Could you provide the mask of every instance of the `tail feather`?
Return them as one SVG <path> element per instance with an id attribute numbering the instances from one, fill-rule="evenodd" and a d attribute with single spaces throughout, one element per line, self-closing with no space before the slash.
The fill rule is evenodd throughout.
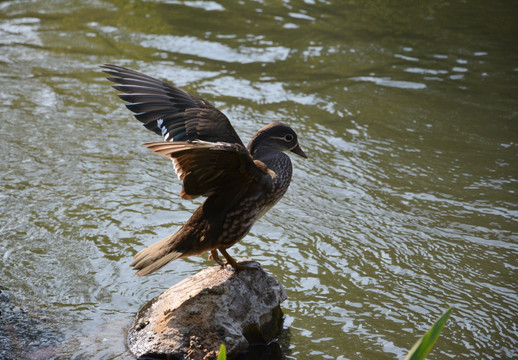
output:
<path id="1" fill-rule="evenodd" d="M 144 249 L 134 256 L 134 260 L 130 265 L 135 270 L 139 271 L 135 275 L 141 276 L 148 275 L 156 271 L 172 261 L 180 258 L 186 255 L 183 251 L 174 251 L 175 234 L 167 237 Z"/>

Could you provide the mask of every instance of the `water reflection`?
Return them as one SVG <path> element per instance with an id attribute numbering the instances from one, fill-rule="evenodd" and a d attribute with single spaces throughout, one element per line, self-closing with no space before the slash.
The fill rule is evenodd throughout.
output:
<path id="1" fill-rule="evenodd" d="M 142 46 L 169 52 L 185 54 L 218 61 L 233 62 L 244 64 L 255 62 L 269 62 L 282 61 L 286 59 L 289 52 L 288 48 L 276 46 L 263 46 L 258 48 L 241 46 L 237 49 L 234 49 L 221 43 L 209 41 L 201 40 L 195 37 L 187 36 L 182 37 L 169 35 L 158 36 L 154 35 L 141 35 L 137 41 Z"/>
<path id="2" fill-rule="evenodd" d="M 378 85 L 384 86 L 393 87 L 404 89 L 414 89 L 414 90 L 426 88 L 426 85 L 422 83 L 417 83 L 406 81 L 402 81 L 394 80 L 386 78 L 382 78 L 369 76 L 364 76 L 360 77 L 356 77 L 350 78 L 350 80 L 357 81 L 373 82 Z"/>

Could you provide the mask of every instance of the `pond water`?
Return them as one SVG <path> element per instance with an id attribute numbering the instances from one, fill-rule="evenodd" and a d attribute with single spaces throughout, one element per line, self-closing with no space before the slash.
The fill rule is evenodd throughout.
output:
<path id="1" fill-rule="evenodd" d="M 176 261 L 152 276 L 137 278 L 129 266 L 134 253 L 175 231 L 199 204 L 179 199 L 180 185 L 168 161 L 142 148 L 141 143 L 160 139 L 135 121 L 97 67 L 103 63 L 121 64 L 165 80 L 211 101 L 227 114 L 246 144 L 255 131 L 272 120 L 292 124 L 309 159 L 294 158 L 294 181 L 284 199 L 259 221 L 246 238 L 229 251 L 237 258 L 255 258 L 287 288 L 288 300 L 282 305 L 286 317 L 280 343 L 288 359 L 399 359 L 450 305 L 455 309 L 429 359 L 503 359 L 518 358 L 518 78 L 518 3 L 509 1 L 368 2 L 364 1 L 152 1 L 134 2 L 120 1 L 3 1 L 0 6 L 0 285 L 9 291 L 13 305 L 38 324 L 37 336 L 18 321 L 0 324 L 0 338 L 8 339 L 20 357 L 35 359 L 132 359 L 125 345 L 125 332 L 140 306 L 174 284 L 212 264 L 205 256 Z"/>

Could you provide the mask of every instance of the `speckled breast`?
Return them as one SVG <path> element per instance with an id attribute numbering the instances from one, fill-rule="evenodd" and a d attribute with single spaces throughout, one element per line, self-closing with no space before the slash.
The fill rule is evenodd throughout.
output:
<path id="1" fill-rule="evenodd" d="M 281 156 L 271 168 L 275 171 L 276 175 L 273 180 L 273 185 L 271 191 L 267 192 L 261 191 L 256 191 L 246 194 L 242 200 L 236 204 L 232 210 L 228 212 L 224 222 L 221 235 L 218 239 L 218 243 L 225 247 L 229 247 L 241 240 L 250 230 L 255 222 L 280 200 L 286 192 L 291 181 L 292 171 L 291 161 L 288 156 Z"/>

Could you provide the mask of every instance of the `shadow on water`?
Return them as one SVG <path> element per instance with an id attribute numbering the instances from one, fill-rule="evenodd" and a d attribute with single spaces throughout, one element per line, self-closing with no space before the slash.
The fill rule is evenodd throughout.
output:
<path id="1" fill-rule="evenodd" d="M 281 347 L 277 341 L 273 341 L 267 344 L 253 344 L 244 352 L 231 359 L 235 360 L 280 360 L 285 359 Z M 158 354 L 156 355 L 151 355 L 143 356 L 136 358 L 139 360 L 174 360 L 178 357 L 164 354 Z"/>

